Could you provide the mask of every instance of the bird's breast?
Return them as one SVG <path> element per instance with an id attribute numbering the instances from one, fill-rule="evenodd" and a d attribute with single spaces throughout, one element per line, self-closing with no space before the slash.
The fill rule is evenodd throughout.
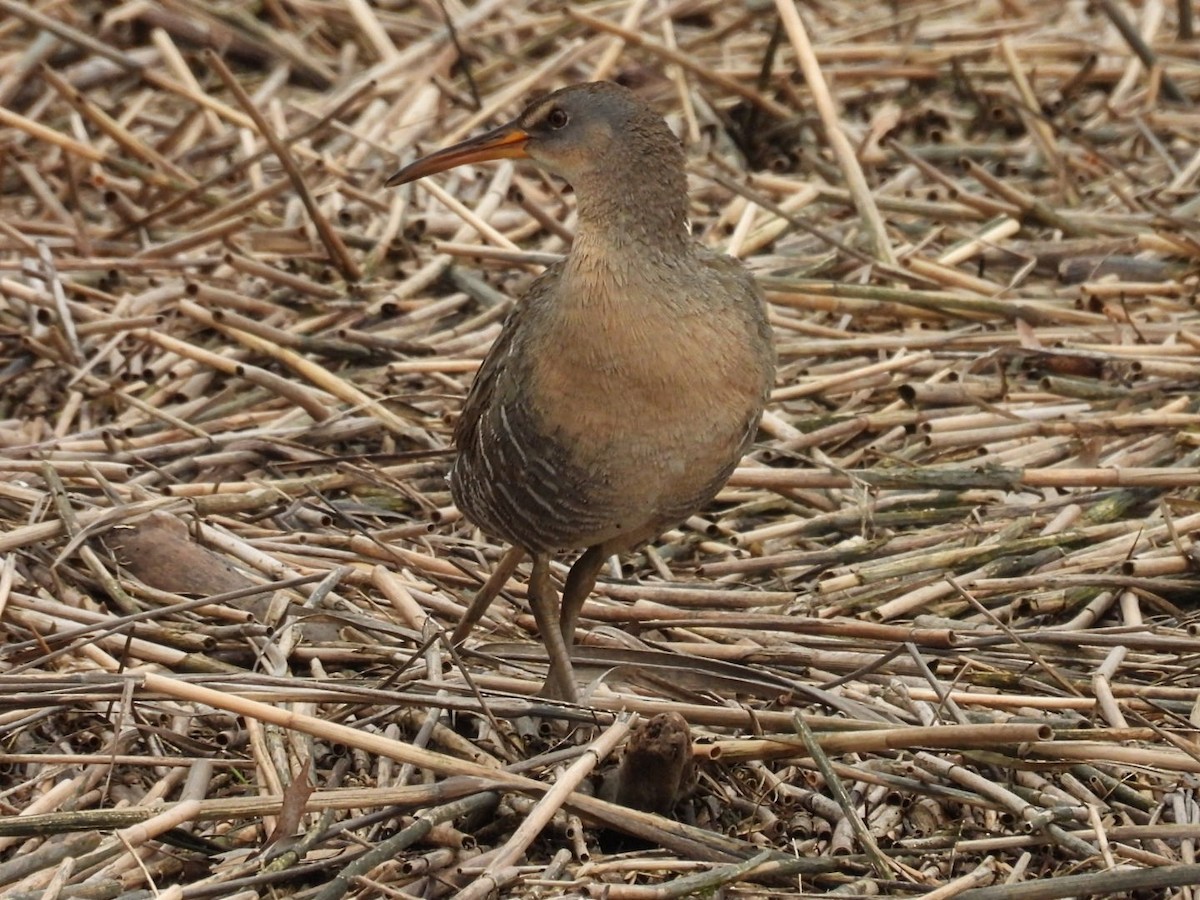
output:
<path id="1" fill-rule="evenodd" d="M 597 309 L 563 310 L 553 330 L 556 343 L 533 355 L 531 362 L 535 418 L 544 434 L 570 454 L 572 466 L 591 474 L 597 502 L 626 508 L 625 519 L 668 520 L 686 516 L 714 493 L 743 452 L 761 411 L 764 392 L 764 362 L 747 316 L 693 302 L 665 303 L 661 297 L 648 297 Z"/>

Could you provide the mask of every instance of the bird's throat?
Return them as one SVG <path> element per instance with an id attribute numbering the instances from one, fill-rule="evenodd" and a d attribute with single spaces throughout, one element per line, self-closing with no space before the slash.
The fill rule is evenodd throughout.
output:
<path id="1" fill-rule="evenodd" d="M 644 259 L 677 254 L 691 246 L 691 240 L 687 218 L 686 182 L 650 171 L 629 173 L 625 179 L 606 177 L 600 184 L 581 179 L 576 185 L 578 225 L 573 252 L 583 251 L 588 254 L 632 252 Z"/>

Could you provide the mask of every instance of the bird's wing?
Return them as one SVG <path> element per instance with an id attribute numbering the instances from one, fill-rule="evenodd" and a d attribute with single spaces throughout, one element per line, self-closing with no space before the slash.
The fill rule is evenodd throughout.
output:
<path id="1" fill-rule="evenodd" d="M 492 404 L 492 399 L 495 395 L 497 382 L 503 371 L 511 350 L 514 335 L 518 333 L 521 307 L 517 305 L 507 315 L 500 333 L 490 348 L 479 368 L 469 389 L 458 420 L 454 429 L 454 442 L 457 447 L 472 446 L 482 418 Z"/>
<path id="2" fill-rule="evenodd" d="M 526 328 L 524 324 L 537 304 L 547 302 L 549 287 L 557 281 L 561 263 L 551 266 L 534 280 L 524 296 L 507 315 L 500 332 L 484 359 L 466 396 L 459 419 L 454 430 L 454 444 L 460 448 L 474 445 L 475 435 L 484 416 L 511 399 L 507 394 L 516 387 L 508 374 L 510 361 L 514 359 L 514 345 Z"/>

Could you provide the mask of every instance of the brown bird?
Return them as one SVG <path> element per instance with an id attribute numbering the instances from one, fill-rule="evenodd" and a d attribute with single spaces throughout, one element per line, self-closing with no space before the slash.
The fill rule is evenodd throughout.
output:
<path id="1" fill-rule="evenodd" d="M 622 86 L 600 82 L 567 87 L 534 102 L 510 123 L 411 163 L 386 181 L 395 186 L 461 165 L 504 158 L 527 159 L 572 184 L 577 200 L 577 230 L 570 255 L 541 274 L 509 316 L 469 390 L 454 436 L 459 452 L 450 475 L 451 494 L 461 511 L 483 531 L 514 545 L 454 633 L 461 640 L 527 551 L 534 561 L 527 594 L 551 663 L 544 694 L 576 702 L 578 696 L 569 650 L 582 606 L 606 558 L 649 542 L 711 501 L 751 443 L 773 380 L 775 356 L 763 298 L 750 274 L 736 261 L 703 248 L 690 237 L 684 151 L 662 117 Z M 559 612 L 548 572 L 553 552 L 583 549 L 566 578 Z"/>

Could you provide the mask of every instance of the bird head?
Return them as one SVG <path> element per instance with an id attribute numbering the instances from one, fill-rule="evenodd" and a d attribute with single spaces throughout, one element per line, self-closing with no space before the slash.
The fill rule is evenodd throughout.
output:
<path id="1" fill-rule="evenodd" d="M 651 149 L 672 148 L 679 154 L 678 143 L 660 116 L 624 87 L 608 82 L 593 82 L 566 87 L 531 103 L 516 119 L 493 130 L 431 154 L 404 167 L 384 183 L 392 187 L 465 164 L 508 158 L 527 159 L 574 184 L 600 169 L 621 169 L 620 163 L 641 155 L 642 147 L 648 143 Z"/>

